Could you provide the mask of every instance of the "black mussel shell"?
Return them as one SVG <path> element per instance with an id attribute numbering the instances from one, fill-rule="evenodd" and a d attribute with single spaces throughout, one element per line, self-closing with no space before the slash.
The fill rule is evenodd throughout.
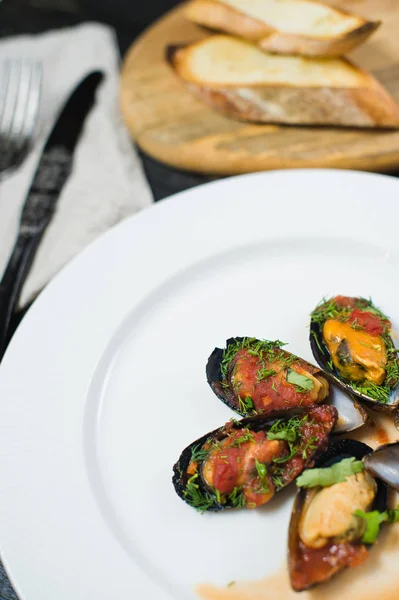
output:
<path id="1" fill-rule="evenodd" d="M 220 348 L 215 348 L 208 359 L 206 367 L 206 375 L 208 383 L 218 398 L 237 413 L 244 417 L 249 416 L 248 411 L 244 411 L 240 410 L 238 404 L 236 396 L 229 386 L 224 383 L 224 379 L 221 368 L 223 360 L 225 354 L 225 350 Z M 235 338 L 229 338 L 226 342 L 226 352 L 230 346 L 243 342 L 245 338 L 241 337 L 237 337 Z M 256 414 L 256 411 L 250 411 L 250 414 Z"/>
<path id="2" fill-rule="evenodd" d="M 335 563 L 333 559 L 330 564 L 321 554 L 326 547 L 317 550 L 318 560 L 323 562 L 325 572 L 316 579 L 312 579 L 311 576 L 305 577 L 306 568 L 315 562 L 308 557 L 308 561 L 304 562 L 299 535 L 298 529 L 302 510 L 309 490 L 301 487 L 297 492 L 292 510 L 289 527 L 288 550 L 288 562 L 291 585 L 295 591 L 304 591 L 327 581 L 346 566 Z M 372 448 L 361 442 L 349 439 L 344 439 L 330 444 L 325 452 L 314 466 L 318 468 L 325 468 L 346 458 L 355 457 L 356 460 L 365 460 L 373 454 Z M 383 512 L 387 507 L 387 487 L 385 483 L 376 478 L 377 488 L 377 493 L 371 510 L 376 510 Z"/>
<path id="3" fill-rule="evenodd" d="M 231 384 L 232 367 L 234 364 L 234 358 L 231 362 L 231 366 L 226 379 L 222 372 L 222 367 L 225 356 L 235 349 L 240 345 L 248 343 L 242 347 L 252 349 L 251 343 L 255 347 L 259 344 L 275 345 L 279 352 L 286 360 L 295 359 L 306 365 L 312 375 L 323 374 L 321 370 L 317 367 L 281 348 L 283 344 L 278 341 L 274 342 L 245 337 L 235 337 L 227 340 L 225 349 L 215 348 L 208 360 L 206 368 L 207 381 L 211 388 L 217 396 L 221 400 L 238 414 L 245 417 L 270 412 L 273 410 L 284 409 L 288 407 L 287 405 L 271 408 L 269 412 L 264 409 L 257 409 L 252 403 L 252 406 L 246 406 L 240 403 L 239 397 L 236 391 Z M 289 406 L 292 408 L 299 405 L 304 406 L 303 399 L 299 396 L 300 403 Z"/>
<path id="4" fill-rule="evenodd" d="M 206 484 L 201 475 L 202 460 L 197 461 L 198 466 L 197 470 L 198 476 L 195 481 L 198 491 L 195 501 L 188 492 L 188 485 L 192 475 L 187 473 L 194 451 L 198 453 L 209 440 L 220 441 L 226 437 L 226 427 L 229 432 L 246 428 L 256 433 L 260 431 L 268 431 L 277 420 L 288 420 L 294 417 L 302 418 L 309 414 L 316 422 L 320 421 L 326 423 L 325 419 L 330 419 L 329 426 L 326 426 L 324 435 L 320 435 L 304 461 L 301 471 L 312 466 L 322 452 L 327 448 L 329 437 L 337 421 L 337 412 L 335 407 L 314 405 L 307 408 L 286 409 L 274 412 L 266 416 L 260 415 L 243 419 L 239 421 L 232 421 L 192 442 L 188 447 L 184 449 L 173 469 L 173 484 L 176 492 L 186 503 L 202 512 L 207 511 L 217 511 L 227 508 L 243 508 L 243 505 L 239 506 L 228 499 L 223 503 L 219 502 L 215 493 Z M 294 479 L 286 478 L 281 486 L 276 488 L 276 493 L 285 487 Z M 316 418 L 320 414 L 320 419 Z M 295 476 L 301 474 L 297 472 Z"/>
<path id="5" fill-rule="evenodd" d="M 230 349 L 236 348 L 238 344 L 251 340 L 251 338 L 236 337 L 227 339 L 225 349 L 215 348 L 208 360 L 206 368 L 207 381 L 211 388 L 218 398 L 238 414 L 244 417 L 250 416 L 254 416 L 259 413 L 255 406 L 247 407 L 242 402 L 240 403 L 237 393 L 229 382 L 229 373 L 226 380 L 222 372 L 222 366 L 224 358 L 229 352 Z M 333 386 L 334 381 L 322 371 L 313 365 L 302 359 L 298 359 L 305 364 L 313 375 L 321 374 L 329 385 L 329 394 L 325 401 L 338 408 L 339 417 L 336 432 L 338 434 L 346 433 L 354 430 L 364 425 L 368 418 L 366 411 L 349 395 L 341 389 Z M 285 350 L 281 350 L 282 354 L 287 357 L 293 357 L 293 355 Z M 252 338 L 253 342 L 257 343 L 261 343 L 261 341 Z M 267 411 L 259 411 L 266 415 Z M 288 406 L 284 404 L 284 409 Z"/>
<path id="6" fill-rule="evenodd" d="M 376 411 L 387 412 L 397 411 L 399 406 L 399 381 L 392 386 L 391 392 L 387 401 L 381 401 L 374 398 L 369 394 L 355 389 L 350 381 L 343 378 L 333 364 L 331 359 L 331 355 L 323 337 L 323 326 L 326 319 L 322 321 L 315 321 L 313 317 L 321 307 L 331 301 L 327 301 L 316 308 L 311 315 L 310 332 L 310 343 L 313 355 L 321 368 L 332 378 L 334 382 L 354 398 Z M 370 301 L 362 298 L 353 298 L 361 304 L 360 308 L 367 311 L 368 306 L 374 308 Z M 395 347 L 393 340 L 390 337 L 391 348 Z M 398 359 L 392 357 L 392 360 L 398 361 Z"/>

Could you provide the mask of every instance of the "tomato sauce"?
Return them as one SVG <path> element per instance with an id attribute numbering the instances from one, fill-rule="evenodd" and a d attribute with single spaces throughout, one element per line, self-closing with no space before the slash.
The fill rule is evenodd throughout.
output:
<path id="1" fill-rule="evenodd" d="M 355 323 L 360 326 L 363 330 L 371 335 L 375 336 L 379 336 L 383 335 L 384 331 L 390 324 L 388 320 L 384 320 L 372 313 L 358 308 L 356 308 L 350 313 L 348 321 L 350 324 Z"/>
<path id="2" fill-rule="evenodd" d="M 285 471 L 282 477 L 283 483 L 288 483 L 292 481 L 306 468 L 310 468 L 314 465 L 314 461 L 311 456 L 316 448 L 321 451 L 326 450 L 328 443 L 328 438 L 327 434 L 333 429 L 337 413 L 335 408 L 330 406 L 315 406 L 309 410 L 308 416 L 308 420 L 304 422 L 300 430 L 301 442 L 295 455 L 285 463 Z"/>
<path id="3" fill-rule="evenodd" d="M 336 543 L 332 542 L 322 548 L 316 549 L 305 546 L 302 541 L 299 541 L 297 551 L 295 555 L 291 557 L 291 563 L 290 567 L 292 584 L 294 588 L 299 591 L 305 589 L 314 584 L 328 579 L 337 571 L 344 567 L 355 567 L 361 564 L 366 560 L 369 553 L 365 545 L 347 542 Z"/>
<path id="4" fill-rule="evenodd" d="M 203 479 L 209 487 L 218 491 L 221 495 L 230 494 L 237 488 L 243 491 L 246 504 L 249 508 L 254 508 L 267 502 L 274 494 L 277 486 L 283 486 L 294 480 L 303 470 L 315 464 L 312 457 L 316 449 L 322 451 L 328 446 L 328 435 L 335 425 L 337 414 L 336 408 L 329 406 L 315 406 L 309 410 L 307 417 L 299 427 L 295 446 L 290 446 L 285 440 L 268 439 L 266 431 L 255 432 L 245 428 L 234 429 L 231 423 L 226 425 L 226 438 L 211 446 L 208 457 L 202 462 L 201 470 Z M 198 463 L 191 462 L 186 472 L 192 474 L 194 468 L 198 470 Z M 274 480 L 277 473 L 279 480 Z M 292 447 L 294 454 L 291 456 Z"/>
<path id="5" fill-rule="evenodd" d="M 371 335 L 377 336 L 381 336 L 385 331 L 391 327 L 391 323 L 388 319 L 384 319 L 373 313 L 367 310 L 367 306 L 363 309 L 357 305 L 360 299 L 343 296 L 336 296 L 333 300 L 338 307 L 353 309 L 350 313 L 347 321 L 352 324 L 354 323 L 360 326 L 363 330 Z"/>
<path id="6" fill-rule="evenodd" d="M 259 357 L 251 355 L 246 348 L 238 351 L 234 359 L 231 378 L 234 389 L 242 400 L 250 396 L 256 410 L 260 412 L 276 410 L 288 407 L 308 406 L 316 402 L 311 391 L 298 391 L 297 387 L 287 381 L 287 367 L 276 357 L 276 361 L 270 360 L 266 365 L 262 365 Z M 294 370 L 304 370 L 312 375 L 318 372 L 317 368 L 298 358 L 289 365 Z M 262 367 L 269 370 L 269 374 L 261 380 Z"/>

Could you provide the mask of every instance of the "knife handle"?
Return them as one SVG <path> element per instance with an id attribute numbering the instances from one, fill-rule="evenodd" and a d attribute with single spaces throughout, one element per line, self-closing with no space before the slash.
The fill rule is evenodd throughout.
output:
<path id="1" fill-rule="evenodd" d="M 34 236 L 21 234 L 18 238 L 0 284 L 0 361 L 5 353 L 8 341 L 11 319 L 14 310 L 37 249 L 41 236 Z"/>

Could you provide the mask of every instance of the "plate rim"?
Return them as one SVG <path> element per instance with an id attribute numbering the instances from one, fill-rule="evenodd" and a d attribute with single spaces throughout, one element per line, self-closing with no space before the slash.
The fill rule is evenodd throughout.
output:
<path id="1" fill-rule="evenodd" d="M 25 336 L 31 327 L 36 328 L 35 318 L 45 304 L 57 298 L 59 288 L 63 286 L 64 280 L 75 277 L 74 272 L 80 269 L 79 265 L 84 265 L 86 260 L 98 251 L 97 249 L 117 239 L 118 233 L 130 228 L 132 223 L 140 223 L 140 220 L 150 218 L 145 216 L 149 214 L 155 215 L 170 210 L 169 206 L 178 205 L 182 202 L 194 202 L 201 201 L 201 196 L 213 188 L 226 187 L 233 185 L 238 181 L 270 179 L 274 177 L 300 177 L 311 178 L 313 173 L 329 177 L 345 177 L 352 180 L 356 178 L 379 181 L 384 180 L 389 181 L 399 188 L 399 179 L 389 175 L 332 169 L 292 169 L 286 170 L 271 171 L 245 174 L 206 183 L 191 189 L 180 192 L 136 214 L 129 217 L 93 241 L 61 270 L 40 295 L 25 316 L 8 349 L 0 368 L 0 388 L 1 390 L 8 370 L 20 372 L 20 359 L 17 354 Z M 3 548 L 3 540 L 13 533 L 6 532 L 7 527 L 0 518 L 0 555 L 14 589 L 22 600 L 30 600 L 30 598 L 20 586 L 19 582 L 20 576 L 13 574 L 19 569 L 9 562 L 7 549 Z M 0 434 L 0 453 L 6 456 L 3 446 L 2 436 Z M 100 358 L 107 351 L 108 343 L 101 351 Z M 123 321 L 126 315 L 121 315 L 119 322 Z M 0 508 L 4 503 L 0 496 Z M 4 411 L 0 406 L 0 417 Z"/>

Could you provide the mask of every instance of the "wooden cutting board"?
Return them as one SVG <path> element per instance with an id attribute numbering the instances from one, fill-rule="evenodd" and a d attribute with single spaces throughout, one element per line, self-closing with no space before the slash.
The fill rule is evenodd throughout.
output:
<path id="1" fill-rule="evenodd" d="M 202 29 L 185 20 L 182 5 L 174 9 L 148 29 L 132 46 L 125 57 L 121 77 L 121 108 L 130 132 L 142 149 L 153 157 L 174 167 L 210 174 L 235 174 L 270 169 L 308 167 L 334 167 L 378 171 L 388 171 L 399 167 L 399 132 L 369 131 L 350 129 L 343 130 L 328 128 L 290 127 L 248 124 L 223 117 L 192 96 L 184 87 L 164 59 L 165 47 L 169 44 L 194 41 L 207 35 Z M 363 45 L 350 55 L 359 65 L 373 72 L 399 102 L 399 0 L 347 0 L 334 3 L 374 20 L 381 19 L 384 25 Z"/>

